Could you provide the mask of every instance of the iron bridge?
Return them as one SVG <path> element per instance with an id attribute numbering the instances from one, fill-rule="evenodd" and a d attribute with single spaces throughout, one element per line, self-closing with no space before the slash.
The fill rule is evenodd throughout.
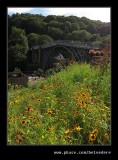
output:
<path id="1" fill-rule="evenodd" d="M 46 45 L 36 46 L 32 47 L 32 53 L 34 53 L 34 63 L 39 63 L 40 68 L 44 70 L 51 68 L 51 67 L 55 60 L 60 60 L 64 61 L 71 60 L 79 62 L 88 62 L 90 61 L 90 57 L 89 50 L 94 49 L 94 50 L 98 50 L 101 49 L 100 46 L 94 45 L 93 43 L 87 42 L 68 41 L 67 41 L 56 41 L 48 45 Z M 37 52 L 37 57 L 36 55 Z"/>

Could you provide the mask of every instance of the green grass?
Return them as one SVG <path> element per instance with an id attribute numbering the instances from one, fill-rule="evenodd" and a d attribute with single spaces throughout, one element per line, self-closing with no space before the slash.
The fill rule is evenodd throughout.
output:
<path id="1" fill-rule="evenodd" d="M 32 85 L 27 88 L 22 88 L 18 87 L 14 90 L 12 86 L 9 87 L 8 92 L 8 144 L 67 144 L 98 144 L 105 145 L 111 143 L 110 132 L 111 127 L 110 120 L 110 68 L 108 65 L 104 72 L 98 67 L 90 67 L 90 65 L 85 63 L 86 64 L 74 64 L 68 67 L 64 70 L 54 75 L 49 77 L 42 81 L 38 81 L 33 85 Z"/>

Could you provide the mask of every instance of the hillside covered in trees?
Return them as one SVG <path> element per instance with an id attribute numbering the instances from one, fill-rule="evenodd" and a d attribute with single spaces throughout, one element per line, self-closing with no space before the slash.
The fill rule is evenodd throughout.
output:
<path id="1" fill-rule="evenodd" d="M 85 42 L 93 42 L 96 44 L 105 45 L 103 44 L 108 43 L 110 44 L 111 35 L 110 30 L 111 32 L 110 26 L 111 26 L 110 22 L 108 23 L 102 22 L 98 20 L 97 21 L 93 20 L 91 20 L 85 17 L 70 16 L 64 17 L 66 16 L 61 16 L 51 15 L 45 16 L 37 14 L 20 14 L 16 13 L 11 16 L 8 15 L 8 58 L 9 68 L 13 68 L 17 66 L 21 66 L 21 64 L 26 64 L 27 54 L 29 49 L 33 46 L 38 45 L 42 45 L 52 43 L 53 41 L 60 40 L 69 40 Z"/>

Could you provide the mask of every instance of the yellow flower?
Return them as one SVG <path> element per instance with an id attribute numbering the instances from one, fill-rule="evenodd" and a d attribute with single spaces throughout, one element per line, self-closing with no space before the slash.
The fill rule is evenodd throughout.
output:
<path id="1" fill-rule="evenodd" d="M 82 93 L 82 96 L 86 97 L 86 94 L 84 93 Z"/>
<path id="2" fill-rule="evenodd" d="M 52 126 L 49 130 L 50 132 L 55 130 L 55 126 Z"/>
<path id="3" fill-rule="evenodd" d="M 70 133 L 70 130 L 68 129 L 66 129 L 65 133 L 68 134 Z"/>
<path id="4" fill-rule="evenodd" d="M 81 106 L 83 105 L 81 103 L 77 103 L 79 104 L 75 104 L 80 107 Z"/>
<path id="5" fill-rule="evenodd" d="M 80 131 L 82 129 L 79 125 L 75 125 L 74 130 L 75 131 Z"/>
<path id="6" fill-rule="evenodd" d="M 14 104 L 18 104 L 18 102 L 20 101 L 16 100 L 15 99 Z"/>
<path id="7" fill-rule="evenodd" d="M 75 100 L 79 100 L 79 96 L 77 96 L 76 95 Z"/>
<path id="8" fill-rule="evenodd" d="M 89 143 L 90 143 L 96 140 L 96 137 L 98 133 L 98 131 L 99 130 L 95 129 L 90 133 L 89 138 Z"/>
<path id="9" fill-rule="evenodd" d="M 41 99 L 37 99 L 38 102 L 41 102 Z"/>
<path id="10" fill-rule="evenodd" d="M 108 133 L 104 134 L 104 137 L 107 139 L 109 139 L 109 135 L 107 134 Z"/>
<path id="11" fill-rule="evenodd" d="M 70 136 L 66 136 L 65 139 L 66 140 L 70 139 Z"/>
<path id="12" fill-rule="evenodd" d="M 89 137 L 89 141 L 93 142 L 94 141 L 96 140 L 96 135 L 92 133 L 91 133 Z"/>
<path id="13" fill-rule="evenodd" d="M 30 108 L 30 112 L 33 112 L 35 110 L 31 109 Z"/>
<path id="14" fill-rule="evenodd" d="M 25 109 L 25 111 L 29 111 L 30 110 L 30 106 L 27 106 Z"/>
<path id="15" fill-rule="evenodd" d="M 30 119 L 34 119 L 34 116 L 29 116 Z"/>
<path id="16" fill-rule="evenodd" d="M 51 109 L 48 109 L 47 112 L 49 115 L 52 115 L 53 111 L 52 113 Z"/>
<path id="17" fill-rule="evenodd" d="M 21 123 L 23 126 L 26 126 L 26 121 L 24 120 L 22 120 Z"/>
<path id="18" fill-rule="evenodd" d="M 98 131 L 99 130 L 95 129 L 90 133 L 95 134 L 97 135 L 98 133 Z"/>

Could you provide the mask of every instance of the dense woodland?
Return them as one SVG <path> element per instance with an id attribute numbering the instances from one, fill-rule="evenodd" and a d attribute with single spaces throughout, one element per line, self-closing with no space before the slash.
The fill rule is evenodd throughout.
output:
<path id="1" fill-rule="evenodd" d="M 110 30 L 111 25 L 109 21 L 109 23 L 102 22 L 98 20 L 97 21 L 93 20 L 91 20 L 85 17 L 70 16 L 64 17 L 66 16 L 61 16 L 51 15 L 45 16 L 37 14 L 19 14 L 17 13 L 12 15 L 12 16 L 8 15 L 8 63 L 9 71 L 13 71 L 16 66 L 22 70 L 22 69 L 27 66 L 28 60 L 27 62 L 27 58 L 28 50 L 33 46 L 38 45 L 42 45 L 52 43 L 53 41 L 60 40 L 69 40 L 85 42 L 92 42 L 103 46 L 107 43 L 111 44 L 110 43 L 111 39 L 111 28 Z"/>

